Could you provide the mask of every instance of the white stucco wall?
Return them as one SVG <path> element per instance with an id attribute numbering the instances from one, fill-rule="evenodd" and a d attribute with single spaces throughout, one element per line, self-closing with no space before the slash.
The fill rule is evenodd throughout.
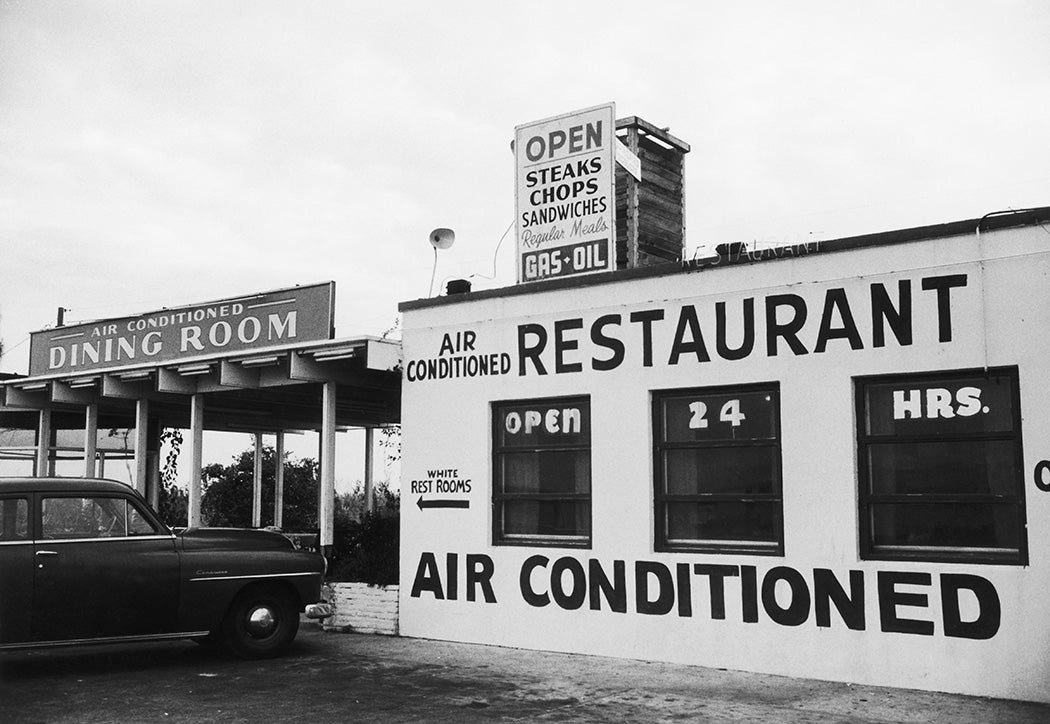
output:
<path id="1" fill-rule="evenodd" d="M 1037 226 L 945 239 L 865 248 L 555 291 L 464 302 L 404 312 L 404 362 L 456 356 L 441 348 L 446 335 L 474 333 L 473 354 L 509 356 L 508 374 L 404 381 L 400 630 L 403 635 L 541 649 L 660 660 L 795 676 L 1045 701 L 1050 701 L 1050 604 L 1050 496 L 1033 483 L 1034 467 L 1050 457 L 1050 413 L 1046 379 L 1050 361 L 1050 235 Z M 1019 375 L 1029 566 L 860 560 L 854 383 L 856 376 L 1017 365 Z M 784 556 L 654 552 L 653 473 L 651 391 L 669 388 L 728 385 L 778 381 L 780 388 L 784 538 Z M 587 394 L 591 408 L 592 546 L 586 550 L 492 545 L 492 401 Z M 759 587 L 767 571 L 781 565 L 799 571 L 813 594 L 813 569 L 830 569 L 845 587 L 852 570 L 863 573 L 865 630 L 849 630 L 832 607 L 830 627 L 819 627 L 812 608 L 799 626 L 776 624 L 758 601 L 758 622 L 743 621 L 741 575 L 725 579 L 725 620 L 711 617 L 708 577 L 690 576 L 690 615 L 678 605 L 662 616 L 637 612 L 634 575 L 637 561 L 660 562 L 674 574 L 679 563 L 754 566 Z M 530 605 L 523 598 L 519 577 L 524 561 L 535 554 L 578 559 L 585 570 L 593 559 L 610 575 L 615 561 L 626 562 L 627 612 Z M 939 578 L 946 572 L 977 575 L 991 582 L 1002 605 L 998 632 L 987 640 L 945 636 Z M 870 285 L 881 282 L 896 300 L 899 280 L 910 280 L 915 340 L 902 347 L 888 330 L 886 347 L 872 347 Z M 774 294 L 797 294 L 806 300 L 809 318 L 799 337 L 810 353 L 796 356 L 782 342 L 777 356 L 767 354 L 762 300 Z M 897 591 L 926 595 L 926 606 L 896 606 L 899 617 L 933 622 L 933 636 L 882 631 L 878 579 L 879 573 L 918 572 L 930 575 L 929 585 L 897 585 Z M 831 339 L 824 353 L 812 351 L 828 289 L 844 288 L 865 348 L 856 351 L 843 339 Z M 727 302 L 731 345 L 739 342 L 741 299 L 755 298 L 755 350 L 742 360 L 725 361 L 715 353 L 714 304 Z M 699 362 L 692 356 L 667 364 L 681 306 L 695 305 L 712 361 Z M 624 362 L 612 371 L 591 370 L 591 359 L 610 355 L 589 340 L 590 323 L 604 314 L 622 314 L 622 325 L 606 329 L 625 343 Z M 549 374 L 538 375 L 531 364 L 519 375 L 518 324 L 543 324 L 552 338 L 542 358 Z M 952 341 L 941 342 L 937 291 L 922 289 L 922 279 L 962 274 L 966 284 L 949 291 Z M 579 346 L 565 349 L 564 362 L 581 362 L 583 371 L 554 373 L 553 323 L 580 316 L 584 328 L 565 334 Z M 457 492 L 428 492 L 423 500 L 467 500 L 468 508 L 419 508 L 416 480 L 461 480 Z M 653 365 L 643 366 L 641 326 L 627 321 L 635 310 L 666 310 L 652 329 Z M 479 568 L 491 561 L 493 602 L 486 601 L 482 587 L 467 591 L 467 555 Z M 549 566 L 534 569 L 528 585 L 549 592 Z M 963 618 L 978 616 L 976 600 L 965 591 L 960 598 Z M 455 559 L 454 596 L 446 563 Z M 439 575 L 443 596 L 434 594 L 435 574 Z M 782 584 L 777 601 L 791 597 Z"/>

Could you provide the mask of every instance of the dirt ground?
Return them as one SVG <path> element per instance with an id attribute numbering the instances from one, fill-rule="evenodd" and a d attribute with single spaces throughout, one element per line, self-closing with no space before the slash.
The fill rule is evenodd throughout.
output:
<path id="1" fill-rule="evenodd" d="M 823 682 L 640 661 L 540 652 L 402 638 L 331 633 L 306 625 L 287 656 L 272 661 L 248 662 L 224 657 L 188 641 L 0 654 L 0 722 L 344 722 L 673 722 L 942 722 L 984 724 L 991 722 L 1050 722 L 1050 706 L 1028 703 Z"/>

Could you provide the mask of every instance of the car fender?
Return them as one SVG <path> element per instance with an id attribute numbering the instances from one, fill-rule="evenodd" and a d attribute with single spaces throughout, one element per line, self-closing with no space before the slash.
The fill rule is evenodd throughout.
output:
<path id="1" fill-rule="evenodd" d="M 320 591 L 325 568 L 324 558 L 320 554 L 296 550 L 288 539 L 277 533 L 259 530 L 219 529 L 200 529 L 190 528 L 179 534 L 182 574 L 180 604 L 180 618 L 185 628 L 202 628 L 216 630 L 237 595 L 250 586 L 270 585 L 280 587 L 293 595 L 299 610 L 320 600 Z"/>

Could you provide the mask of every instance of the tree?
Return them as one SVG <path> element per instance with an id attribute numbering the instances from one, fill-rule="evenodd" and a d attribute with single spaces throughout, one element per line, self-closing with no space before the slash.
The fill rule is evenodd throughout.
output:
<path id="1" fill-rule="evenodd" d="M 183 439 L 182 431 L 176 428 L 167 428 L 162 431 L 160 438 L 161 445 L 169 442 L 169 451 L 161 470 L 160 488 L 158 498 L 158 513 L 165 524 L 172 527 L 188 525 L 188 492 L 177 485 L 177 461 Z"/>
<path id="2" fill-rule="evenodd" d="M 380 445 L 384 450 L 389 462 L 398 462 L 401 458 L 401 424 L 394 424 L 380 428 Z"/>
<path id="3" fill-rule="evenodd" d="M 337 495 L 335 501 L 335 516 L 337 521 L 341 519 L 350 520 L 361 520 L 366 514 L 365 495 L 362 481 L 356 481 L 353 491 Z M 400 499 L 399 491 L 392 489 L 389 481 L 379 481 L 373 487 L 373 513 L 381 517 L 388 517 L 395 516 L 399 513 Z"/>
<path id="4" fill-rule="evenodd" d="M 231 465 L 226 466 L 216 463 L 206 466 L 202 472 L 203 492 L 201 503 L 202 518 L 210 527 L 251 527 L 254 459 L 254 449 L 249 448 L 236 457 Z M 288 531 L 315 531 L 318 527 L 319 464 L 312 458 L 294 460 L 286 452 L 285 462 L 282 529 Z M 273 525 L 274 491 L 276 465 L 276 453 L 273 447 L 264 446 L 262 452 L 262 525 Z"/>

